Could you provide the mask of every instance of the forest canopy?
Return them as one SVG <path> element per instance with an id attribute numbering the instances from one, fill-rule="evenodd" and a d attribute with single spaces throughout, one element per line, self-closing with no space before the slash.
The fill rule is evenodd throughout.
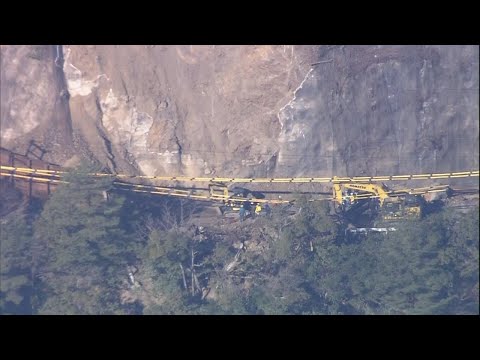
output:
<path id="1" fill-rule="evenodd" d="M 299 213 L 294 216 L 275 208 L 270 216 L 228 225 L 215 225 L 199 230 L 192 217 L 198 206 L 192 202 L 161 197 L 150 197 L 113 191 L 112 179 L 94 179 L 86 175 L 92 168 L 84 167 L 68 175 L 69 184 L 60 186 L 44 204 L 25 204 L 0 217 L 0 313 L 5 314 L 449 314 L 479 314 L 479 207 L 466 212 L 442 209 L 419 220 L 398 224 L 399 231 L 384 234 L 372 233 L 360 236 L 347 236 L 346 227 L 331 216 L 327 203 L 298 198 Z"/>

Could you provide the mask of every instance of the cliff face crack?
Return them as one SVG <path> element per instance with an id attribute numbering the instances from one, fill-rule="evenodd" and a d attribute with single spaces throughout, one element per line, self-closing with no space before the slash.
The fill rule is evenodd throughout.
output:
<path id="1" fill-rule="evenodd" d="M 62 45 L 56 45 L 56 57 L 54 62 L 56 66 L 62 69 L 63 72 L 63 56 Z"/>
<path id="2" fill-rule="evenodd" d="M 97 130 L 99 135 L 102 139 L 104 143 L 106 151 L 106 155 L 109 160 L 112 167 L 113 172 L 117 174 L 117 166 L 115 161 L 115 157 L 113 153 L 112 143 L 111 142 L 108 138 L 104 130 L 97 123 L 96 128 Z M 95 101 L 97 109 L 100 115 L 100 120 L 103 116 L 103 113 L 100 102 L 98 97 L 96 97 Z"/>
<path id="3" fill-rule="evenodd" d="M 73 144 L 73 128 L 69 102 L 70 96 L 63 68 L 64 58 L 62 45 L 55 45 L 55 51 L 52 47 L 55 56 L 54 65 L 52 73 L 58 95 L 55 99 L 54 109 L 55 108 L 56 125 L 50 128 L 58 134 L 63 134 L 58 140 L 70 145 Z M 63 137 L 63 140 L 59 139 Z"/>
<path id="4" fill-rule="evenodd" d="M 126 102 L 129 103 L 131 99 L 126 85 L 125 82 L 124 78 L 123 77 L 119 78 L 121 79 L 121 83 L 126 96 Z"/>
<path id="5" fill-rule="evenodd" d="M 175 132 L 174 136 L 175 138 L 175 142 L 178 148 L 178 157 L 179 165 L 182 166 L 182 147 L 179 140 Z"/>
<path id="6" fill-rule="evenodd" d="M 303 85 L 308 78 L 308 77 L 313 70 L 313 68 L 311 68 L 307 73 L 302 81 L 298 87 L 294 90 L 293 94 L 293 98 L 285 105 L 278 111 L 277 116 L 281 126 L 281 130 L 283 130 L 284 123 L 282 122 L 281 117 L 280 115 L 282 111 L 288 107 L 291 107 L 297 96 L 297 92 L 303 87 Z"/>
<path id="7" fill-rule="evenodd" d="M 117 174 L 117 166 L 115 160 L 115 156 L 114 156 L 111 142 L 99 126 L 97 126 L 97 129 L 100 136 L 104 142 L 106 149 L 106 154 L 111 164 L 113 172 Z"/>

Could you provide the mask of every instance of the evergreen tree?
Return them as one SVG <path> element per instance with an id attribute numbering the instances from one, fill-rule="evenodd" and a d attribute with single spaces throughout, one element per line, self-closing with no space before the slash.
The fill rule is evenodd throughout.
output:
<path id="1" fill-rule="evenodd" d="M 469 305 L 461 308 L 459 298 L 468 298 L 478 284 L 478 227 L 470 217 L 456 218 L 446 211 L 442 211 L 419 222 L 406 222 L 397 224 L 398 230 L 385 235 L 371 234 L 357 243 L 340 245 L 335 252 L 335 271 L 324 273 L 320 280 L 325 291 L 335 298 L 337 312 L 368 314 L 447 314 L 456 312 L 478 312 L 478 297 L 470 296 Z"/>
<path id="2" fill-rule="evenodd" d="M 31 271 L 31 253 L 32 237 L 31 228 L 28 224 L 25 218 L 24 211 L 20 209 L 0 219 L 1 232 L 0 230 L 0 314 L 10 313 L 19 314 L 28 314 L 31 312 L 30 299 L 30 294 L 32 290 Z"/>
<path id="3" fill-rule="evenodd" d="M 118 290 L 127 275 L 126 267 L 129 248 L 120 222 L 123 198 L 117 195 L 111 196 L 106 195 L 112 188 L 112 178 L 93 178 L 87 174 L 99 169 L 84 165 L 80 168 L 68 174 L 65 179 L 69 183 L 58 187 L 46 204 L 34 227 L 36 240 L 44 244 L 47 251 L 40 264 L 39 275 L 42 281 L 37 307 L 38 312 L 42 314 L 92 314 L 121 312 L 118 302 Z"/>

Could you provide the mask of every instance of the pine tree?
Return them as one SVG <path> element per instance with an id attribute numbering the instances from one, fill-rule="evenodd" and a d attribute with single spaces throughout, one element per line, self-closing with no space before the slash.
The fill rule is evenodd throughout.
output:
<path id="1" fill-rule="evenodd" d="M 112 189 L 112 179 L 108 177 L 97 178 L 87 175 L 99 169 L 85 165 L 65 177 L 68 183 L 58 188 L 49 199 L 34 226 L 36 241 L 45 244 L 47 252 L 39 267 L 39 274 L 43 285 L 39 294 L 38 312 L 48 314 L 93 314 L 121 312 L 118 302 L 119 298 L 118 290 L 126 276 L 127 255 L 129 251 L 125 236 L 120 223 L 123 198 L 117 195 L 108 197 L 104 196 Z"/>
<path id="2" fill-rule="evenodd" d="M 10 313 L 21 314 L 27 314 L 31 312 L 30 301 L 29 295 L 32 291 L 31 270 L 31 252 L 32 236 L 31 229 L 27 222 L 23 211 L 20 209 L 0 220 L 1 231 L 0 232 L 0 314 Z"/>

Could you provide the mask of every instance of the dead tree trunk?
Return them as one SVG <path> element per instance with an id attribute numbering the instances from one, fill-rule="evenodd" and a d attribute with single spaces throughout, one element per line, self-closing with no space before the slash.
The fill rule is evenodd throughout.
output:
<path id="1" fill-rule="evenodd" d="M 193 272 L 195 281 L 195 285 L 197 289 L 201 294 L 202 290 L 200 286 L 200 283 L 199 283 L 197 275 L 196 276 L 195 272 Z"/>
<path id="2" fill-rule="evenodd" d="M 187 290 L 187 285 L 185 273 L 184 269 L 181 263 L 179 263 L 180 268 L 181 268 L 183 280 L 183 282 L 185 290 Z"/>
<path id="3" fill-rule="evenodd" d="M 194 296 L 195 292 L 194 279 L 194 253 L 193 248 L 192 246 L 191 253 L 191 271 L 192 275 L 191 280 L 192 284 L 191 285 L 192 296 Z"/>

